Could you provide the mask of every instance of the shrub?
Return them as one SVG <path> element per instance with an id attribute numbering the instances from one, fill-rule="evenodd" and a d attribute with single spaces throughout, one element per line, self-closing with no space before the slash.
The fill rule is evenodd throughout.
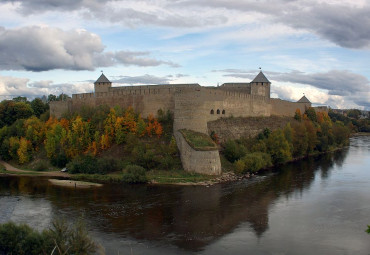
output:
<path id="1" fill-rule="evenodd" d="M 148 181 L 146 175 L 146 171 L 143 167 L 136 165 L 128 165 L 125 169 L 123 173 L 122 181 L 128 183 L 145 183 Z"/>
<path id="2" fill-rule="evenodd" d="M 166 155 L 162 157 L 159 160 L 159 165 L 160 163 L 159 167 L 164 170 L 169 170 L 173 168 L 176 164 L 176 160 L 172 157 L 170 155 Z"/>
<path id="3" fill-rule="evenodd" d="M 40 233 L 40 232 L 34 230 L 25 224 L 20 224 L 18 225 L 12 222 L 7 223 L 0 225 L 0 254 L 16 254 L 20 255 L 27 254 L 33 255 L 46 254 L 51 254 L 57 244 L 57 249 L 55 249 L 54 254 L 91 254 L 95 253 L 97 246 L 90 237 L 82 221 L 79 221 L 69 226 L 64 220 L 54 220 L 51 228 Z"/>
<path id="4" fill-rule="evenodd" d="M 112 158 L 101 158 L 97 160 L 97 162 L 96 171 L 100 173 L 108 173 L 116 171 L 120 168 L 118 168 L 118 163 L 116 159 Z"/>
<path id="5" fill-rule="evenodd" d="M 234 162 L 235 172 L 238 174 L 243 174 L 245 171 L 245 164 L 243 160 L 240 159 Z"/>
<path id="6" fill-rule="evenodd" d="M 48 247 L 47 242 L 45 235 L 31 229 L 28 225 L 22 224 L 18 225 L 12 222 L 11 222 L 0 225 L 0 254 L 17 254 L 21 255 L 26 254 L 46 254 L 48 249 L 51 251 L 50 247 Z"/>
<path id="7" fill-rule="evenodd" d="M 242 159 L 245 164 L 245 171 L 248 172 L 255 172 L 265 167 L 271 166 L 271 158 L 269 154 L 265 153 L 257 152 L 253 152 L 255 153 L 248 154 L 242 158 Z"/>
<path id="8" fill-rule="evenodd" d="M 35 169 L 37 171 L 44 171 L 48 169 L 48 164 L 44 161 L 40 161 L 36 164 Z"/>
<path id="9" fill-rule="evenodd" d="M 62 168 L 66 166 L 66 165 L 69 161 L 69 160 L 65 153 L 63 151 L 59 153 L 51 158 L 51 160 L 50 160 L 52 165 L 58 167 Z"/>
<path id="10" fill-rule="evenodd" d="M 99 172 L 97 166 L 97 159 L 93 156 L 89 154 L 85 155 L 80 155 L 74 158 L 71 162 L 67 164 L 68 172 L 73 173 L 71 174 L 81 173 L 85 173 L 90 174 L 97 173 Z"/>
<path id="11" fill-rule="evenodd" d="M 236 141 L 230 140 L 226 142 L 224 146 L 224 150 L 223 152 L 226 158 L 231 162 L 233 162 L 241 158 L 242 157 L 246 154 L 246 149 L 243 145 L 239 144 Z"/>
<path id="12" fill-rule="evenodd" d="M 238 160 L 234 162 L 234 171 L 238 174 L 244 174 L 248 172 L 255 172 L 263 168 L 271 166 L 272 164 L 271 160 L 271 156 L 267 153 L 257 152 L 252 152 L 254 153 L 246 154 L 245 156 Z"/>

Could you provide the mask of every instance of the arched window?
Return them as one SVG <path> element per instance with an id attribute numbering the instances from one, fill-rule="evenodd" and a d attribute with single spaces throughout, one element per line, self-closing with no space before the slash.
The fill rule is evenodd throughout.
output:
<path id="1" fill-rule="evenodd" d="M 212 109 L 210 112 L 210 114 L 214 114 L 214 110 Z"/>
<path id="2" fill-rule="evenodd" d="M 222 110 L 222 114 L 225 114 L 225 110 Z"/>
<path id="3" fill-rule="evenodd" d="M 220 114 L 220 110 L 218 108 L 217 110 L 217 114 Z"/>

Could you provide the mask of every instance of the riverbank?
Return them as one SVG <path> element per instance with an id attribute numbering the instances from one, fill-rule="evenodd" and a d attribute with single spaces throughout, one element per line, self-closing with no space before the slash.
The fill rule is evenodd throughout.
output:
<path id="1" fill-rule="evenodd" d="M 186 172 L 182 170 L 152 170 L 147 172 L 148 184 L 153 185 L 178 185 L 209 186 L 221 183 L 236 181 L 253 177 L 254 175 L 258 175 L 259 172 L 268 171 L 278 166 L 302 160 L 308 157 L 317 156 L 315 155 L 330 153 L 343 149 L 345 147 L 337 147 L 325 152 L 316 152 L 305 156 L 294 158 L 282 164 L 260 169 L 252 173 L 250 172 L 242 175 L 238 175 L 233 172 L 233 164 L 229 163 L 229 164 L 223 160 L 223 168 L 224 172 L 218 176 L 212 176 Z M 46 176 L 52 178 L 54 177 L 68 179 L 65 181 L 70 181 L 74 187 L 74 182 L 87 182 L 91 184 L 97 184 L 122 183 L 123 172 L 116 172 L 103 175 L 101 174 L 70 174 L 58 171 L 46 171 L 24 170 L 15 167 L 4 161 L 0 161 L 0 174 L 5 175 L 34 176 Z M 353 133 L 352 137 L 361 136 L 370 136 L 370 133 Z"/>

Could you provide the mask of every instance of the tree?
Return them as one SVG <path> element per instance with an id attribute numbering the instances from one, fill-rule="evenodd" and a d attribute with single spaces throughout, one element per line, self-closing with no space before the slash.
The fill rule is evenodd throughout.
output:
<path id="1" fill-rule="evenodd" d="M 40 115 L 44 113 L 44 112 L 48 110 L 48 108 L 49 108 L 47 104 L 44 104 L 40 98 L 37 98 L 32 101 L 31 102 L 31 107 L 33 111 L 36 116 L 36 117 L 40 117 Z"/>
<path id="2" fill-rule="evenodd" d="M 21 119 L 25 119 L 33 115 L 33 111 L 30 105 L 26 103 L 22 102 L 16 102 L 9 100 L 5 100 L 0 103 L 0 128 L 6 125 L 12 125 L 16 120 Z"/>
<path id="3" fill-rule="evenodd" d="M 54 94 L 49 94 L 47 100 L 47 102 L 57 101 L 57 96 L 53 95 Z"/>
<path id="4" fill-rule="evenodd" d="M 348 111 L 347 114 L 348 117 L 356 119 L 360 119 L 359 118 L 361 115 L 361 111 L 357 109 L 352 109 Z"/>
<path id="5" fill-rule="evenodd" d="M 317 122 L 317 118 L 315 109 L 313 107 L 309 107 L 305 112 L 306 116 L 307 114 L 308 119 L 314 122 Z"/>
<path id="6" fill-rule="evenodd" d="M 301 123 L 292 123 L 293 135 L 293 140 L 292 138 L 293 146 L 293 151 L 292 153 L 294 157 L 298 157 L 303 155 L 307 152 L 308 144 L 308 137 L 304 123 L 300 122 Z"/>
<path id="7" fill-rule="evenodd" d="M 20 164 L 22 164 L 26 163 L 30 160 L 30 156 L 28 152 L 29 144 L 29 143 L 25 138 L 21 137 L 21 139 L 19 141 L 19 147 L 17 151 L 18 160 Z"/>
<path id="8" fill-rule="evenodd" d="M 301 112 L 299 108 L 297 108 L 295 112 L 294 119 L 299 120 L 297 121 L 301 121 L 302 117 Z"/>
<path id="9" fill-rule="evenodd" d="M 18 97 L 13 98 L 12 100 L 15 102 L 21 102 L 26 103 L 27 101 L 27 97 L 18 96 Z"/>
<path id="10" fill-rule="evenodd" d="M 274 163 L 283 163 L 291 159 L 291 153 L 289 144 L 284 135 L 283 131 L 281 130 L 277 130 L 273 132 L 272 133 L 267 140 L 267 149 Z"/>

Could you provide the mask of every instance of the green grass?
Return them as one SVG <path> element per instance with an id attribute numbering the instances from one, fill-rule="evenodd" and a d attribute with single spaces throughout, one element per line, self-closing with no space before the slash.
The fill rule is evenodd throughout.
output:
<path id="1" fill-rule="evenodd" d="M 186 172 L 182 170 L 151 170 L 146 173 L 148 180 L 153 181 L 156 183 L 164 184 L 187 183 L 193 183 L 207 181 L 211 180 L 215 178 L 215 176 L 204 175 L 195 173 Z M 123 173 L 119 172 L 114 172 L 116 173 L 111 173 L 106 175 L 96 174 L 74 174 L 70 176 L 70 179 L 74 180 L 91 182 L 107 184 L 112 183 L 122 183 Z"/>
<path id="2" fill-rule="evenodd" d="M 218 150 L 217 146 L 210 137 L 206 134 L 190 130 L 184 129 L 180 129 L 182 130 L 179 130 L 184 137 L 185 139 L 192 148 L 196 150 L 208 151 L 213 150 Z"/>
<path id="3" fill-rule="evenodd" d="M 193 183 L 207 181 L 211 180 L 215 178 L 215 176 L 206 175 L 195 173 L 187 172 L 183 170 L 171 170 L 167 171 L 163 170 L 152 170 L 147 172 L 147 175 L 148 179 L 161 184 L 187 183 Z"/>
<path id="4" fill-rule="evenodd" d="M 121 183 L 122 181 L 122 173 L 114 173 L 105 175 L 97 174 L 76 174 L 70 175 L 70 180 L 85 181 L 99 183 L 104 183 L 102 184 L 109 183 Z"/>

